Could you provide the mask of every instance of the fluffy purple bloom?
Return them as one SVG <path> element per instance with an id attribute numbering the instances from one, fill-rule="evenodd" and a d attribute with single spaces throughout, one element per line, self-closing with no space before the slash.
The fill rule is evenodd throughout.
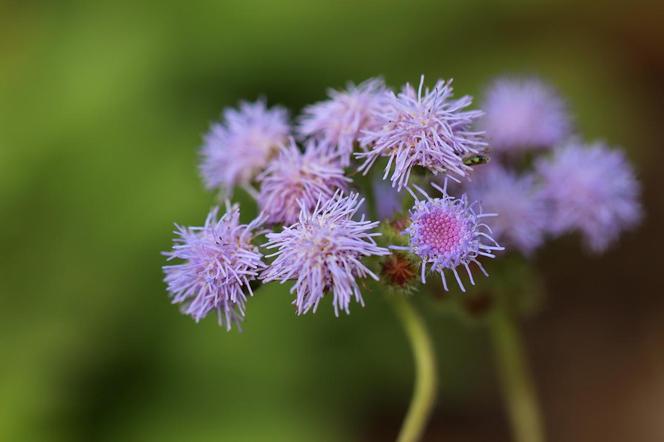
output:
<path id="1" fill-rule="evenodd" d="M 480 220 L 496 214 L 483 214 L 478 202 L 469 203 L 466 194 L 458 199 L 447 194 L 446 188 L 441 188 L 432 182 L 432 186 L 442 193 L 442 197 L 432 198 L 418 187 L 415 188 L 425 196 L 425 200 L 417 200 L 410 212 L 410 224 L 403 232 L 409 236 L 410 247 L 391 246 L 395 249 L 408 250 L 421 258 L 421 281 L 426 282 L 425 273 L 429 264 L 431 271 L 439 272 L 442 278 L 444 289 L 448 289 L 444 270 L 451 270 L 461 290 L 466 291 L 456 268 L 460 266 L 464 267 L 472 284 L 474 280 L 469 265 L 474 262 L 484 275 L 489 276 L 478 260 L 479 255 L 494 259 L 494 251 L 504 250 L 490 235 L 491 229 Z"/>
<path id="2" fill-rule="evenodd" d="M 565 104 L 554 89 L 537 79 L 498 79 L 488 89 L 483 107 L 485 114 L 480 121 L 480 127 L 485 131 L 491 147 L 497 151 L 506 152 L 517 152 L 529 149 L 550 148 L 568 137 L 571 129 L 570 118 Z"/>
<path id="3" fill-rule="evenodd" d="M 229 193 L 235 185 L 248 185 L 254 177 L 263 170 L 280 145 L 287 141 L 289 132 L 288 115 L 286 110 L 280 107 L 268 109 L 263 99 L 253 103 L 241 102 L 238 109 L 229 108 L 224 110 L 222 121 L 213 124 L 204 138 L 204 144 L 201 150 L 202 160 L 199 167 L 207 189 L 219 188 Z"/>
<path id="4" fill-rule="evenodd" d="M 468 195 L 471 199 L 480 201 L 483 208 L 489 212 L 497 213 L 496 217 L 490 218 L 485 222 L 490 226 L 494 238 L 515 248 L 527 255 L 534 251 L 543 242 L 548 214 L 540 191 L 532 174 L 520 175 L 506 169 L 496 163 L 492 163 L 485 166 L 481 166 L 466 187 Z"/>
<path id="5" fill-rule="evenodd" d="M 486 145 L 481 136 L 481 132 L 472 131 L 471 127 L 475 120 L 482 115 L 481 111 L 463 111 L 473 101 L 468 95 L 453 101 L 451 82 L 438 81 L 432 90 L 423 88 L 424 77 L 422 77 L 417 92 L 407 83 L 398 95 L 387 91 L 382 107 L 375 112 L 376 128 L 365 130 L 360 141 L 367 151 L 355 154 L 359 158 L 365 158 L 364 163 L 359 167 L 365 174 L 380 157 L 389 157 L 385 171 L 386 179 L 394 165 L 391 178 L 392 185 L 400 189 L 407 185 L 413 167 L 420 166 L 428 169 L 435 174 L 444 173 L 463 177 L 471 169 L 462 161 L 466 155 L 480 153 Z"/>
<path id="6" fill-rule="evenodd" d="M 377 280 L 377 276 L 362 263 L 362 258 L 369 256 L 390 254 L 388 250 L 377 246 L 373 238 L 381 233 L 371 232 L 379 223 L 365 220 L 363 216 L 356 220 L 354 216 L 363 202 L 356 193 L 344 197 L 339 191 L 333 198 L 326 201 L 319 201 L 313 212 L 302 210 L 298 222 L 277 233 L 269 233 L 265 248 L 278 250 L 268 257 L 277 257 L 261 276 L 264 281 L 279 281 L 296 280 L 290 292 L 296 294 L 295 304 L 298 314 L 306 313 L 311 310 L 316 311 L 318 305 L 325 293 L 332 293 L 335 314 L 342 310 L 349 314 L 349 306 L 352 299 L 363 305 L 363 300 L 356 279 L 369 276 Z"/>
<path id="7" fill-rule="evenodd" d="M 385 88 L 382 79 L 370 79 L 356 86 L 350 83 L 345 91 L 339 91 L 331 89 L 328 92 L 329 99 L 306 107 L 299 122 L 298 132 L 301 137 L 313 137 L 324 143 L 339 159 L 341 165 L 345 167 L 349 165 L 354 146 L 363 131 L 374 127 L 375 121 L 373 114 L 379 107 L 384 95 Z"/>
<path id="8" fill-rule="evenodd" d="M 297 221 L 301 210 L 312 211 L 319 199 L 325 201 L 331 198 L 338 189 L 345 189 L 350 179 L 343 175 L 343 171 L 334 158 L 324 147 L 313 141 L 308 142 L 304 154 L 300 151 L 291 137 L 288 145 L 282 146 L 278 157 L 271 161 L 267 168 L 258 178 L 261 186 L 258 198 L 258 203 L 270 223 L 283 223 L 289 225 Z"/>
<path id="9" fill-rule="evenodd" d="M 550 205 L 549 228 L 552 233 L 559 234 L 571 231 L 578 231 L 583 235 L 585 244 L 591 251 L 598 253 L 603 251 L 619 237 L 620 233 L 638 224 L 642 216 L 639 200 L 639 185 L 631 167 L 622 151 L 611 149 L 601 142 L 586 145 L 573 141 L 553 152 L 552 158 L 544 158 L 537 162 L 536 167 L 544 182 L 544 196 Z"/>
<path id="10" fill-rule="evenodd" d="M 183 312 L 193 317 L 197 322 L 214 309 L 217 313 L 219 324 L 225 326 L 228 331 L 235 322 L 237 326 L 243 320 L 247 294 L 252 295 L 250 283 L 265 266 L 262 260 L 262 255 L 256 246 L 252 245 L 253 230 L 263 222 L 260 217 L 248 225 L 239 224 L 239 206 L 227 206 L 227 212 L 218 220 L 218 208 L 212 208 L 203 227 L 186 227 L 177 226 L 175 233 L 179 236 L 174 240 L 173 250 L 165 253 L 169 261 L 175 259 L 184 261 L 178 264 L 164 266 L 165 278 L 173 303 L 183 303 Z"/>

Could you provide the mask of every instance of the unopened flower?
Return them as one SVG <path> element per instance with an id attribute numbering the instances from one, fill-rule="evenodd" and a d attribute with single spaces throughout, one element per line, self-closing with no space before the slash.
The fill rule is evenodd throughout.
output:
<path id="1" fill-rule="evenodd" d="M 362 262 L 363 257 L 389 254 L 388 250 L 376 245 L 374 237 L 381 234 L 373 232 L 378 223 L 367 221 L 362 217 L 357 221 L 354 216 L 363 202 L 356 193 L 345 197 L 338 191 L 331 200 L 319 201 L 313 212 L 301 210 L 298 222 L 277 233 L 268 233 L 266 248 L 278 250 L 268 257 L 276 256 L 275 260 L 263 273 L 261 277 L 265 282 L 295 280 L 291 292 L 296 294 L 295 304 L 298 314 L 306 313 L 311 310 L 315 311 L 325 293 L 332 293 L 335 314 L 342 310 L 348 313 L 350 303 L 353 298 L 363 306 L 363 301 L 356 278 L 368 277 L 379 279 Z"/>
<path id="2" fill-rule="evenodd" d="M 420 166 L 428 169 L 435 174 L 444 173 L 463 177 L 471 168 L 462 161 L 466 156 L 480 153 L 486 145 L 481 136 L 481 132 L 472 131 L 471 127 L 475 120 L 482 115 L 481 111 L 464 111 L 473 101 L 468 95 L 453 101 L 451 82 L 438 81 L 432 90 L 423 88 L 424 77 L 422 77 L 417 92 L 407 83 L 398 95 L 391 92 L 386 93 L 383 105 L 375 112 L 376 128 L 365 130 L 360 142 L 368 151 L 355 154 L 359 158 L 364 158 L 364 163 L 359 167 L 365 174 L 380 157 L 389 157 L 385 172 L 386 179 L 392 170 L 391 183 L 400 190 L 407 185 L 413 167 Z"/>
<path id="3" fill-rule="evenodd" d="M 457 270 L 460 265 L 464 267 L 472 284 L 474 280 L 469 265 L 474 263 L 484 275 L 488 275 L 478 259 L 480 256 L 495 258 L 494 251 L 504 249 L 490 236 L 491 230 L 481 219 L 496 214 L 484 214 L 477 202 L 469 203 L 466 194 L 458 199 L 447 194 L 446 188 L 441 188 L 432 182 L 432 186 L 441 192 L 442 196 L 438 198 L 432 198 L 419 188 L 416 189 L 425 196 L 425 200 L 417 200 L 410 212 L 410 223 L 404 232 L 409 238 L 409 247 L 391 246 L 398 250 L 408 250 L 421 258 L 421 280 L 425 284 L 427 267 L 430 266 L 430 271 L 437 272 L 441 275 L 444 289 L 448 291 L 445 270 L 451 270 L 461 290 L 466 291 Z"/>
<path id="4" fill-rule="evenodd" d="M 258 203 L 270 223 L 283 223 L 289 225 L 297 221 L 300 210 L 312 211 L 319 199 L 325 201 L 331 198 L 338 189 L 345 189 L 350 179 L 344 176 L 343 170 L 328 151 L 317 142 L 309 141 L 306 146 L 304 153 L 300 151 L 291 137 L 288 144 L 281 148 L 278 157 L 272 160 L 265 171 L 258 177 L 261 187 L 258 196 Z"/>
<path id="5" fill-rule="evenodd" d="M 485 113 L 480 122 L 480 126 L 484 131 L 493 150 L 505 152 L 515 152 L 531 149 L 551 148 L 569 136 L 571 128 L 570 119 L 566 105 L 554 89 L 537 79 L 497 79 L 488 90 L 482 107 Z"/>
<path id="6" fill-rule="evenodd" d="M 328 90 L 329 99 L 306 107 L 299 122 L 298 133 L 303 137 L 314 137 L 328 146 L 329 150 L 337 156 L 341 165 L 345 167 L 349 165 L 354 146 L 363 131 L 372 128 L 375 123 L 373 114 L 378 108 L 384 96 L 384 85 L 381 79 L 370 79 L 358 85 L 349 84 L 345 91 Z"/>
<path id="7" fill-rule="evenodd" d="M 602 252 L 617 239 L 624 230 L 634 227 L 640 221 L 642 214 L 639 199 L 639 185 L 632 169 L 622 151 L 611 149 L 601 142 L 584 145 L 576 141 L 572 141 L 554 152 L 553 157 L 544 158 L 537 162 L 536 167 L 544 182 L 544 196 L 550 205 L 549 228 L 555 235 L 571 231 L 578 231 L 583 235 L 586 246 L 593 252 Z"/>
<path id="8" fill-rule="evenodd" d="M 477 173 L 467 185 L 466 189 L 470 198 L 480 201 L 484 209 L 498 215 L 485 221 L 492 230 L 494 238 L 515 248 L 525 254 L 529 254 L 539 246 L 543 241 L 548 214 L 541 194 L 532 174 L 519 176 L 515 172 L 509 171 L 495 162 L 478 169 Z"/>
<path id="9" fill-rule="evenodd" d="M 229 330 L 233 324 L 239 325 L 244 316 L 247 294 L 252 294 L 250 283 L 265 266 L 260 251 L 251 242 L 254 229 L 262 223 L 261 217 L 247 225 L 239 224 L 240 209 L 237 205 L 228 207 L 224 215 L 218 218 L 218 208 L 212 209 L 202 227 L 177 227 L 173 250 L 165 253 L 169 260 L 179 260 L 184 261 L 178 264 L 164 266 L 165 278 L 173 303 L 183 304 L 183 312 L 198 321 L 214 310 L 217 314 L 219 323 Z"/>
<path id="10" fill-rule="evenodd" d="M 417 281 L 418 273 L 417 263 L 412 258 L 405 254 L 400 252 L 395 252 L 387 257 L 386 257 L 382 265 L 381 275 L 385 282 L 392 286 L 400 288 L 408 288 L 409 285 Z"/>
<path id="11" fill-rule="evenodd" d="M 206 187 L 210 189 L 219 188 L 229 193 L 235 185 L 248 185 L 254 177 L 263 170 L 280 145 L 286 142 L 289 132 L 288 115 L 286 110 L 280 107 L 268 109 L 263 99 L 253 103 L 247 102 L 240 103 L 239 109 L 227 108 L 223 113 L 223 118 L 221 122 L 213 124 L 204 138 L 204 144 L 201 150 L 202 159 L 200 169 Z"/>
<path id="12" fill-rule="evenodd" d="M 391 218 L 398 213 L 402 211 L 402 202 L 405 192 L 399 192 L 387 182 L 381 179 L 375 179 L 372 183 L 372 188 L 374 197 L 376 213 L 378 219 L 383 220 Z"/>

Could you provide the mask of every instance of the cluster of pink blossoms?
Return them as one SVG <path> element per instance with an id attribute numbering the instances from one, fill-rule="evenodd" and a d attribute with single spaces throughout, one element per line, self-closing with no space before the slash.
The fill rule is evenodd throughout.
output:
<path id="1" fill-rule="evenodd" d="M 293 127 L 285 110 L 260 101 L 224 111 L 222 120 L 211 127 L 201 150 L 201 173 L 207 188 L 220 190 L 228 197 L 238 185 L 255 198 L 260 214 L 250 224 L 241 224 L 238 205 L 229 205 L 221 218 L 213 207 L 203 227 L 179 228 L 173 249 L 165 255 L 179 263 L 163 267 L 172 301 L 197 321 L 214 311 L 227 329 L 243 320 L 247 298 L 258 286 L 272 282 L 290 283 L 297 314 L 314 311 L 329 294 L 335 314 L 349 311 L 352 300 L 362 305 L 366 277 L 381 284 L 427 283 L 426 273 L 438 274 L 446 291 L 450 275 L 463 292 L 465 279 L 474 285 L 472 265 L 487 275 L 481 260 L 494 258 L 505 249 L 499 242 L 529 255 L 550 235 L 579 230 L 592 250 L 603 250 L 621 231 L 639 222 L 638 185 L 623 155 L 599 145 L 587 146 L 568 142 L 566 147 L 554 148 L 567 140 L 571 126 L 563 103 L 551 89 L 536 81 L 498 81 L 487 97 L 487 113 L 470 109 L 471 97 L 454 98 L 450 81 L 436 81 L 432 88 L 425 87 L 423 76 L 416 89 L 408 83 L 395 93 L 377 78 L 329 92 L 327 100 L 306 107 Z M 527 173 L 512 167 L 513 152 L 526 152 L 530 147 L 542 152 L 535 170 Z M 404 255 L 408 262 L 420 262 L 420 275 L 402 267 L 398 274 L 388 274 Z M 378 232 L 381 219 L 384 227 L 402 235 L 394 245 Z M 453 197 L 447 190 L 448 177 L 468 193 Z M 483 165 L 495 143 L 500 160 Z"/>

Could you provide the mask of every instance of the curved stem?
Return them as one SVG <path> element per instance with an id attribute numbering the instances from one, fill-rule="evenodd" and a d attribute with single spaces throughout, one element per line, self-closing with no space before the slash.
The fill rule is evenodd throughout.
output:
<path id="1" fill-rule="evenodd" d="M 528 366 L 522 341 L 514 318 L 504 309 L 498 308 L 490 321 L 490 327 L 496 354 L 496 358 L 505 399 L 507 404 L 514 440 L 518 442 L 544 442 L 543 428 L 533 380 Z"/>
<path id="2" fill-rule="evenodd" d="M 422 317 L 414 308 L 406 297 L 402 295 L 390 296 L 393 305 L 410 343 L 415 363 L 415 382 L 413 394 L 409 408 L 398 437 L 398 442 L 414 442 L 420 440 L 433 408 L 437 388 L 435 356 L 431 339 L 429 335 Z"/>

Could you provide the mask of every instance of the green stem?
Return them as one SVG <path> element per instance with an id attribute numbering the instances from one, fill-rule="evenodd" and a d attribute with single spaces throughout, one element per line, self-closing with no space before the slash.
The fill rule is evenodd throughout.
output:
<path id="1" fill-rule="evenodd" d="M 413 394 L 409 408 L 398 437 L 398 442 L 415 442 L 420 440 L 433 408 L 437 389 L 435 356 L 432 341 L 429 335 L 422 317 L 410 303 L 406 296 L 402 295 L 390 296 L 397 315 L 402 323 L 413 353 L 415 364 L 415 382 Z"/>
<path id="2" fill-rule="evenodd" d="M 516 321 L 504 308 L 497 308 L 490 322 L 491 333 L 496 353 L 496 358 L 504 395 L 509 414 L 513 434 L 515 442 L 544 442 L 543 428 L 533 380 L 527 362 L 523 345 Z"/>

